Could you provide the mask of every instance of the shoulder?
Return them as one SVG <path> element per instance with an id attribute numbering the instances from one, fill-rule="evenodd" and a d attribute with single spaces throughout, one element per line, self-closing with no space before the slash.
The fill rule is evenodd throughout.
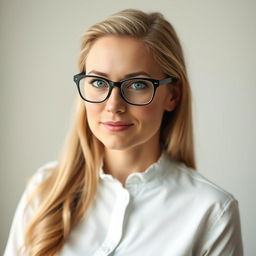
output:
<path id="1" fill-rule="evenodd" d="M 164 173 L 164 182 L 172 191 L 177 196 L 188 198 L 194 202 L 198 202 L 201 206 L 210 207 L 214 205 L 215 208 L 224 209 L 231 202 L 236 200 L 232 194 L 223 188 L 211 181 L 203 175 L 198 171 L 191 168 L 180 162 L 174 161 L 168 156 L 164 156 L 166 157 L 166 161 Z"/>
<path id="2" fill-rule="evenodd" d="M 28 181 L 24 192 L 22 196 L 22 201 L 25 206 L 27 201 L 28 202 L 29 202 L 31 197 L 40 185 L 49 177 L 52 172 L 53 168 L 55 168 L 57 166 L 58 162 L 55 160 L 53 161 L 49 161 L 37 168 Z M 34 197 L 34 198 L 29 204 L 30 207 L 26 208 L 29 209 L 33 209 L 37 208 L 38 205 L 40 200 L 39 201 L 39 197 Z"/>
<path id="3" fill-rule="evenodd" d="M 44 181 L 51 173 L 53 168 L 54 168 L 57 166 L 58 162 L 57 160 L 55 160 L 47 162 L 39 167 L 33 174 L 29 180 L 27 189 L 35 188 L 36 187 Z"/>
<path id="4" fill-rule="evenodd" d="M 55 168 L 56 167 L 58 163 L 57 160 L 53 160 L 55 161 L 49 161 L 37 168 L 30 178 L 25 189 L 23 196 L 24 197 L 26 198 L 26 201 L 29 201 L 30 196 L 33 195 L 33 194 L 40 185 L 51 175 L 53 168 Z M 39 198 L 37 197 L 33 199 L 33 200 L 31 203 L 31 207 L 35 207 L 39 202 Z"/>
<path id="5" fill-rule="evenodd" d="M 53 168 L 57 166 L 57 161 L 50 161 L 39 167 L 31 177 L 28 182 L 24 192 L 19 203 L 17 211 L 19 212 L 23 212 L 24 216 L 27 220 L 31 219 L 34 214 L 34 212 L 38 207 L 40 204 L 40 196 L 34 194 L 39 187 L 47 178 L 51 173 Z"/>
<path id="6" fill-rule="evenodd" d="M 224 255 L 242 255 L 242 244 L 239 207 L 238 201 L 231 193 L 208 179 L 199 172 L 189 167 L 182 163 L 174 161 L 168 157 L 167 158 L 164 173 L 163 185 L 168 192 L 169 205 L 175 205 L 175 207 L 180 209 L 181 216 L 186 216 L 186 220 L 192 218 L 193 222 L 191 225 L 196 225 L 196 227 L 200 227 L 196 238 L 198 242 L 197 247 L 198 250 L 207 251 L 207 255 L 219 255 L 219 251 L 228 252 Z"/>

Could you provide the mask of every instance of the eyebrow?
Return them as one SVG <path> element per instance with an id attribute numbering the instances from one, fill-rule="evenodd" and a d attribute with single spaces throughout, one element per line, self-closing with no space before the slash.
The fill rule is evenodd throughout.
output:
<path id="1" fill-rule="evenodd" d="M 135 72 L 127 74 L 123 77 L 123 79 L 135 77 L 143 75 L 145 75 L 149 77 L 151 77 L 150 74 L 146 73 L 148 72 L 141 71 L 137 71 L 139 72 Z M 91 70 L 88 74 L 93 74 L 101 76 L 108 78 L 109 78 L 108 74 L 106 73 L 95 70 Z"/>

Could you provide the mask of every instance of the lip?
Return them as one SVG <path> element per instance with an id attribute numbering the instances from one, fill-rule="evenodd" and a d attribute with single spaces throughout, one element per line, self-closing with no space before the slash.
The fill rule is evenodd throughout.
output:
<path id="1" fill-rule="evenodd" d="M 134 125 L 131 123 L 124 122 L 120 121 L 107 121 L 105 122 L 101 122 L 101 123 L 107 130 L 112 131 L 118 132 L 119 131 L 124 131 L 128 129 L 132 126 Z"/>

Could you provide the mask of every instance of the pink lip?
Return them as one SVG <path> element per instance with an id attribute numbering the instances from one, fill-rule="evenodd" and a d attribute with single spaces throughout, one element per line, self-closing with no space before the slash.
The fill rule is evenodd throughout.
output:
<path id="1" fill-rule="evenodd" d="M 116 122 L 112 121 L 109 121 L 105 122 L 101 122 L 101 123 L 107 130 L 112 131 L 122 131 L 126 130 L 132 126 L 134 124 L 130 123 L 127 123 L 119 121 Z"/>

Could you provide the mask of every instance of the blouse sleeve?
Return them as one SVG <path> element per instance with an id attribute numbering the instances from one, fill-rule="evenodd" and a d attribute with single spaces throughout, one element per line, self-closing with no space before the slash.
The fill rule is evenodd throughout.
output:
<path id="1" fill-rule="evenodd" d="M 238 206 L 238 203 L 236 199 L 230 199 L 226 204 L 223 210 L 217 215 L 215 219 L 209 228 L 205 237 L 205 241 L 203 243 L 202 253 L 199 255 L 210 256 L 219 256 L 223 255 L 236 256 L 242 256 L 243 254 L 242 238 L 241 233 L 240 218 Z"/>
<path id="2" fill-rule="evenodd" d="M 36 172 L 32 177 L 23 194 L 16 209 L 16 211 L 12 223 L 4 255 L 5 256 L 14 256 L 23 255 L 22 250 L 24 242 L 24 237 L 26 225 L 27 225 L 33 216 L 35 210 L 38 205 L 38 199 L 33 200 L 33 203 L 27 207 L 27 201 L 29 196 L 34 190 L 49 174 L 48 170 L 56 165 L 57 163 L 56 161 L 52 161 L 39 168 Z"/>
<path id="3" fill-rule="evenodd" d="M 27 198 L 27 194 L 28 193 L 24 192 L 17 207 L 13 220 L 9 235 L 9 236 L 4 254 L 4 256 L 20 255 L 20 251 L 24 241 L 24 231 L 26 220 L 24 215 Z"/>

